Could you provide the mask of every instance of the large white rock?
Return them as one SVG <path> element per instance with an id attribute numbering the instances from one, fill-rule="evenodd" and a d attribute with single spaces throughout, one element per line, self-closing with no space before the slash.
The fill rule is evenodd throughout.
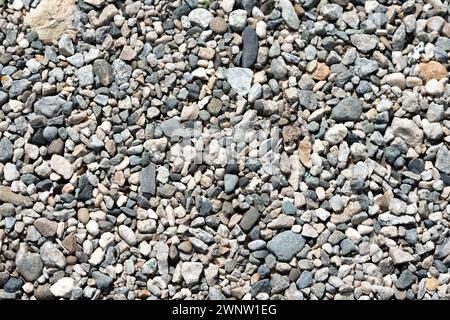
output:
<path id="1" fill-rule="evenodd" d="M 71 278 L 67 277 L 63 277 L 50 287 L 51 292 L 55 297 L 70 298 L 75 284 L 75 280 Z"/>
<path id="2" fill-rule="evenodd" d="M 191 23 L 195 25 L 199 26 L 204 29 L 208 27 L 210 22 L 213 18 L 213 14 L 207 10 L 203 8 L 196 8 L 189 13 L 188 17 Z"/>
<path id="3" fill-rule="evenodd" d="M 246 68 L 237 67 L 226 70 L 226 74 L 227 80 L 232 88 L 236 91 L 238 95 L 244 96 L 247 95 L 251 87 L 252 80 L 253 76 L 253 70 Z"/>
<path id="4" fill-rule="evenodd" d="M 184 262 L 182 265 L 182 271 L 181 269 L 182 276 L 187 286 L 191 286 L 197 283 L 198 283 L 201 274 L 203 270 L 203 264 L 199 262 Z"/>
<path id="5" fill-rule="evenodd" d="M 53 155 L 50 161 L 50 165 L 53 170 L 59 174 L 65 178 L 63 179 L 70 179 L 72 176 L 74 172 L 73 166 L 72 165 L 68 160 L 63 157 L 59 155 Z"/>

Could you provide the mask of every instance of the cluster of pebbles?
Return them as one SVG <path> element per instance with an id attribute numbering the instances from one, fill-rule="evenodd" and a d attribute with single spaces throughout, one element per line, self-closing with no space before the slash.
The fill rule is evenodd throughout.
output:
<path id="1" fill-rule="evenodd" d="M 448 0 L 174 0 L 0 0 L 0 299 L 375 299 L 450 299 L 450 86 L 448 79 L 450 44 L 450 8 Z"/>

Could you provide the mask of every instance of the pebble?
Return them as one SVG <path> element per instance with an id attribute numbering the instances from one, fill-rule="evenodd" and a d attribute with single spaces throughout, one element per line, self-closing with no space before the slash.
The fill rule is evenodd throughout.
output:
<path id="1" fill-rule="evenodd" d="M 275 236 L 267 243 L 267 247 L 269 251 L 273 253 L 279 261 L 289 262 L 298 252 L 302 250 L 305 244 L 305 241 L 302 236 L 298 234 L 291 231 L 285 231 L 280 233 Z"/>

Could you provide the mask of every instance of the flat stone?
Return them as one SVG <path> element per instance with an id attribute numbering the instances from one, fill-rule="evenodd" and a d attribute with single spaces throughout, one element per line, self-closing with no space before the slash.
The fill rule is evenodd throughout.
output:
<path id="1" fill-rule="evenodd" d="M 285 231 L 276 235 L 268 242 L 267 247 L 277 258 L 280 261 L 287 262 L 291 261 L 294 256 L 304 248 L 305 241 L 301 235 L 290 231 Z"/>

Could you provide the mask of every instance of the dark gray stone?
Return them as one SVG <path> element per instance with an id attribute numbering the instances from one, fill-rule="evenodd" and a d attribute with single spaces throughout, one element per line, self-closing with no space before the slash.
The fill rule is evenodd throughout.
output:
<path id="1" fill-rule="evenodd" d="M 416 277 L 412 272 L 407 269 L 405 269 L 401 274 L 397 281 L 396 281 L 395 285 L 398 289 L 403 290 L 404 290 L 409 287 L 416 281 Z"/>
<path id="2" fill-rule="evenodd" d="M 245 232 L 248 232 L 255 225 L 258 220 L 260 216 L 260 214 L 256 208 L 252 207 L 250 207 L 250 209 L 246 212 L 244 214 L 239 224 L 240 228 Z"/>
<path id="3" fill-rule="evenodd" d="M 151 163 L 147 167 L 143 168 L 140 174 L 140 178 L 141 192 L 150 196 L 155 196 L 156 194 L 156 169 L 155 164 Z"/>
<path id="4" fill-rule="evenodd" d="M 258 39 L 257 35 L 255 31 L 252 26 L 247 26 L 244 30 L 242 36 L 243 45 L 241 63 L 242 67 L 247 68 L 252 67 L 256 60 L 258 51 Z"/>
<path id="5" fill-rule="evenodd" d="M 0 162 L 1 162 L 5 163 L 10 161 L 12 159 L 13 155 L 13 149 L 14 147 L 12 143 L 8 138 L 4 137 L 0 140 Z"/>

